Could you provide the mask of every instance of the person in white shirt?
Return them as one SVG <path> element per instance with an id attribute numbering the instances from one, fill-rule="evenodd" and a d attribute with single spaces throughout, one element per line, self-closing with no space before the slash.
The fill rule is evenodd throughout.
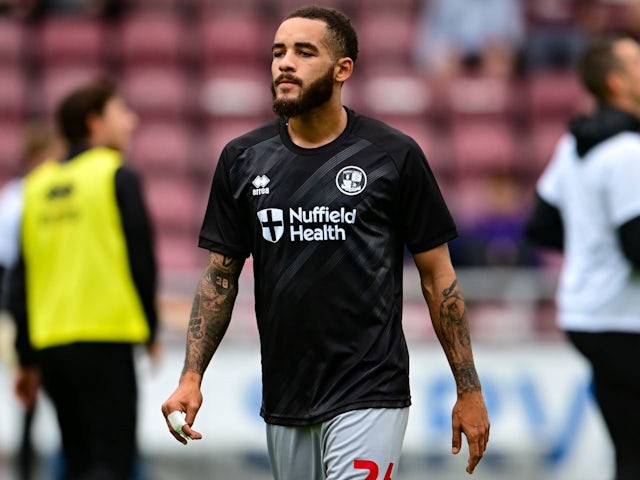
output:
<path id="1" fill-rule="evenodd" d="M 9 274 L 18 261 L 20 246 L 20 235 L 23 206 L 23 180 L 24 176 L 45 160 L 55 158 L 59 153 L 59 147 L 53 127 L 48 121 L 34 121 L 26 126 L 23 134 L 21 158 L 19 160 L 19 171 L 15 177 L 10 180 L 0 188 L 0 311 L 5 310 L 8 300 Z M 35 400 L 25 403 L 20 445 L 18 456 L 18 478 L 25 479 L 32 477 L 34 468 L 33 450 L 31 438 L 31 426 L 33 421 L 35 409 Z M 28 379 L 37 391 L 38 378 L 35 374 Z M 5 346 L 9 357 L 10 346 L 6 345 L 0 345 L 1 351 Z"/>
<path id="2" fill-rule="evenodd" d="M 527 226 L 527 237 L 538 245 L 562 250 L 564 258 L 557 295 L 558 325 L 591 365 L 596 398 L 612 440 L 615 452 L 615 480 L 640 479 L 640 457 L 636 451 L 635 437 L 640 428 L 640 415 L 636 412 L 640 398 L 640 305 L 640 133 L 640 46 L 634 39 L 621 38 L 595 40 L 585 49 L 578 62 L 578 75 L 597 102 L 597 109 L 590 115 L 571 120 L 568 133 L 562 137 L 549 164 L 538 181 L 536 202 Z"/>
<path id="3" fill-rule="evenodd" d="M 0 301 L 6 290 L 6 275 L 18 260 L 20 236 L 20 228 L 22 212 L 22 190 L 23 176 L 45 160 L 56 156 L 58 147 L 52 126 L 43 120 L 27 125 L 23 135 L 23 143 L 18 174 L 0 188 Z M 0 306 L 5 306 L 1 302 Z"/>

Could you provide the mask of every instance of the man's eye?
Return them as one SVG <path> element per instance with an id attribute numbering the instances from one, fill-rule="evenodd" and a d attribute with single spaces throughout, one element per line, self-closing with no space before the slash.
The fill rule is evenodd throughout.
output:
<path id="1" fill-rule="evenodd" d="M 283 56 L 283 52 L 279 51 L 274 51 L 272 54 L 272 55 L 274 58 L 278 58 L 282 56 Z"/>

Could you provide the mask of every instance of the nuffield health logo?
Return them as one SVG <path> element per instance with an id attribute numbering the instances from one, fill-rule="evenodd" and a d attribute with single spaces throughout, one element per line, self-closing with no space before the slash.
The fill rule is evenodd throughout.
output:
<path id="1" fill-rule="evenodd" d="M 257 212 L 257 217 L 260 222 L 263 238 L 268 241 L 274 243 L 278 242 L 283 236 L 286 228 L 289 232 L 287 238 L 292 242 L 333 241 L 345 241 L 347 237 L 347 227 L 356 223 L 357 213 L 356 209 L 347 209 L 343 207 L 333 210 L 326 206 L 316 206 L 307 210 L 300 207 L 288 209 L 288 217 L 284 216 L 285 211 L 275 208 L 264 209 Z"/>
<path id="2" fill-rule="evenodd" d="M 283 210 L 274 208 L 267 208 L 269 209 L 264 209 L 257 212 L 257 216 L 262 226 L 262 234 L 264 239 L 270 242 L 275 243 L 281 238 L 284 232 L 284 227 Z"/>

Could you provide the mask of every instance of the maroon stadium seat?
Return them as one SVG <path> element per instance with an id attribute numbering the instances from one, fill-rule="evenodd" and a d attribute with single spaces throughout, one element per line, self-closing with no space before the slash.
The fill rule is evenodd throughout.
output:
<path id="1" fill-rule="evenodd" d="M 445 99 L 447 112 L 452 122 L 463 121 L 506 121 L 513 113 L 514 106 L 513 101 L 513 88 L 509 79 L 490 75 L 474 74 L 462 74 L 453 78 L 444 88 Z"/>
<path id="2" fill-rule="evenodd" d="M 226 15 L 232 13 L 244 15 L 255 15 L 258 13 L 268 13 L 263 9 L 271 7 L 263 0 L 192 0 L 198 11 L 201 15 Z"/>
<path id="3" fill-rule="evenodd" d="M 194 229 L 193 231 L 185 232 L 162 231 L 157 234 L 155 244 L 158 264 L 161 271 L 201 270 L 206 263 L 206 252 L 198 247 L 198 231 Z"/>
<path id="4" fill-rule="evenodd" d="M 358 90 L 361 104 L 364 111 L 374 116 L 411 116 L 421 119 L 428 119 L 434 100 L 431 85 L 425 77 L 408 68 L 379 68 L 368 68 L 357 77 L 349 80 L 347 84 L 353 80 L 360 84 Z"/>
<path id="5" fill-rule="evenodd" d="M 145 122 L 149 118 L 156 120 L 160 119 L 177 120 L 182 119 L 194 109 L 193 87 L 189 82 L 183 70 L 173 67 L 135 67 L 132 63 L 122 76 L 121 83 L 122 91 L 128 101 Z"/>
<path id="6" fill-rule="evenodd" d="M 186 177 L 190 172 L 190 167 L 192 147 L 192 137 L 185 123 L 180 121 L 172 122 L 147 121 L 141 123 L 134 136 L 130 156 L 130 162 L 147 176 L 171 176 Z"/>
<path id="7" fill-rule="evenodd" d="M 39 32 L 39 53 L 40 59 L 46 66 L 79 65 L 99 67 L 103 63 L 105 53 L 103 49 L 106 37 L 106 29 L 104 24 L 97 18 L 81 16 L 51 16 L 44 19 Z"/>
<path id="8" fill-rule="evenodd" d="M 17 21 L 6 18 L 0 18 L 0 65 L 17 65 L 21 63 L 24 57 L 25 35 L 25 28 L 24 24 Z"/>
<path id="9" fill-rule="evenodd" d="M 72 67 L 61 65 L 53 65 L 44 69 L 42 73 L 40 91 L 42 96 L 41 100 L 40 113 L 47 114 L 52 112 L 60 100 L 71 90 L 77 87 L 83 83 L 94 79 L 103 74 L 101 71 L 94 66 L 86 66 L 76 65 Z"/>
<path id="10" fill-rule="evenodd" d="M 425 0 L 396 0 L 392 1 L 386 0 L 351 0 L 347 2 L 353 10 L 354 17 L 357 18 L 368 15 L 372 12 L 412 16 L 417 14 L 425 3 Z"/>
<path id="11" fill-rule="evenodd" d="M 540 174 L 544 168 L 550 161 L 558 141 L 566 130 L 566 123 L 562 121 L 548 121 L 544 122 L 537 122 L 532 125 L 529 131 L 528 146 L 530 152 L 531 170 L 532 174 L 536 176 Z"/>
<path id="12" fill-rule="evenodd" d="M 18 173 L 19 155 L 21 155 L 22 129 L 22 124 L 14 121 L 4 121 L 0 123 L 0 175 L 5 178 L 13 176 Z"/>
<path id="13" fill-rule="evenodd" d="M 452 127 L 452 144 L 453 158 L 458 176 L 473 176 L 495 171 L 511 171 L 515 166 L 516 147 L 514 136 L 509 122 L 496 120 L 491 122 L 487 121 L 482 122 L 468 121 L 456 122 Z"/>
<path id="14" fill-rule="evenodd" d="M 28 78 L 21 68 L 5 67 L 0 69 L 0 83 L 2 91 L 0 95 L 0 120 L 18 121 L 24 118 L 27 108 L 27 98 L 26 94 L 28 86 Z"/>
<path id="15" fill-rule="evenodd" d="M 235 66 L 222 69 L 210 69 L 205 72 L 199 94 L 199 100 L 203 113 L 210 117 L 265 117 L 271 110 L 270 74 L 268 68 L 259 68 L 248 66 Z"/>
<path id="16" fill-rule="evenodd" d="M 590 109 L 591 101 L 573 72 L 569 70 L 560 70 L 558 71 L 544 71 L 534 72 L 526 79 L 525 90 L 526 100 L 530 115 L 534 121 L 551 118 L 565 121 L 577 113 Z"/>
<path id="17" fill-rule="evenodd" d="M 412 64 L 413 51 L 415 43 L 415 17 L 387 12 L 378 12 L 371 10 L 357 20 L 354 24 L 359 33 L 360 47 L 359 57 L 363 66 L 370 67 L 381 64 L 408 69 Z"/>
<path id="18" fill-rule="evenodd" d="M 150 12 L 131 13 L 124 18 L 120 26 L 121 54 L 124 68 L 147 66 L 151 65 L 167 67 L 176 67 L 182 63 L 182 56 L 190 53 L 185 49 L 188 45 L 187 34 L 178 16 L 154 11 Z"/>
<path id="19" fill-rule="evenodd" d="M 270 53 L 272 37 L 265 37 L 264 22 L 259 16 L 243 15 L 232 13 L 216 15 L 208 15 L 203 18 L 200 25 L 200 42 L 202 50 L 202 59 L 207 69 L 223 69 L 231 65 L 242 66 L 259 66 L 263 65 L 267 72 L 270 64 Z"/>

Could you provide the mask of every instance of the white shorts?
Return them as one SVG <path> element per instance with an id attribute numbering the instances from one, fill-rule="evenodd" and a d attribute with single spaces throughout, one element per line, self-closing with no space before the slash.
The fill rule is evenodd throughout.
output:
<path id="1" fill-rule="evenodd" d="M 317 425 L 306 427 L 290 427 L 267 424 L 267 442 L 272 471 L 275 480 L 391 480 L 397 471 L 399 458 L 409 416 L 409 407 L 394 409 L 390 408 L 354 410 L 339 415 L 330 420 Z"/>

